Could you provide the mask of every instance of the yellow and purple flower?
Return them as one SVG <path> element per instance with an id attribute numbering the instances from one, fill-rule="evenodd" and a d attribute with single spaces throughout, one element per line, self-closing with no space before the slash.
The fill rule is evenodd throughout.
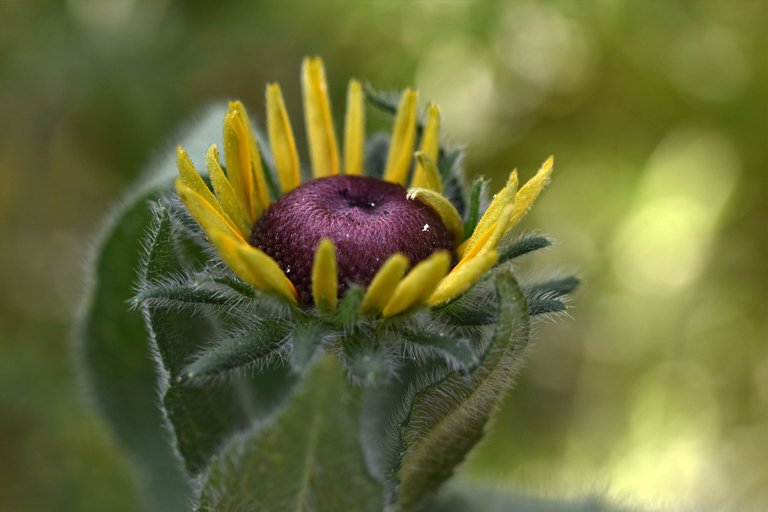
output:
<path id="1" fill-rule="evenodd" d="M 342 152 L 339 148 L 322 60 L 308 57 L 302 64 L 303 101 L 312 179 L 302 183 L 301 167 L 291 124 L 279 85 L 270 83 L 265 91 L 269 149 L 259 146 L 245 107 L 239 102 L 231 102 L 224 121 L 224 167 L 214 144 L 205 155 L 212 191 L 194 167 L 182 147 L 178 149 L 176 192 L 224 261 L 243 281 L 298 305 L 332 311 L 352 283 L 366 288 L 359 309 L 370 316 L 392 317 L 421 306 L 434 307 L 449 302 L 473 286 L 497 263 L 499 243 L 527 212 L 550 178 L 553 161 L 550 157 L 532 179 L 518 189 L 518 174 L 513 170 L 505 186 L 494 197 L 483 214 L 469 230 L 457 207 L 444 195 L 443 176 L 438 168 L 441 117 L 437 105 L 428 104 L 423 125 L 419 122 L 418 92 L 407 88 L 400 97 L 382 177 L 365 176 L 365 94 L 358 80 L 349 81 Z M 265 151 L 270 151 L 274 174 L 263 165 Z"/>

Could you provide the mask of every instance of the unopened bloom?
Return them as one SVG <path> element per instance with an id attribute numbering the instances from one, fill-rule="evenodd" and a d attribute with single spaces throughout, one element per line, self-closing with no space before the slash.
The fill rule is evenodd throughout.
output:
<path id="1" fill-rule="evenodd" d="M 349 81 L 343 139 L 343 152 L 339 149 L 322 60 L 305 58 L 302 68 L 303 101 L 312 179 L 302 184 L 301 166 L 291 125 L 279 85 L 270 83 L 266 90 L 268 148 L 260 147 L 243 104 L 232 102 L 224 120 L 224 168 L 217 147 L 212 145 L 205 156 L 211 191 L 182 148 L 178 149 L 179 176 L 175 187 L 180 198 L 228 266 L 245 282 L 304 307 L 313 305 L 332 312 L 350 284 L 366 287 L 360 309 L 368 315 L 390 317 L 424 305 L 434 307 L 452 300 L 473 286 L 497 263 L 499 243 L 527 212 L 551 176 L 553 160 L 549 158 L 534 177 L 519 189 L 516 170 L 511 173 L 505 187 L 495 195 L 480 219 L 463 218 L 456 206 L 444 194 L 444 177 L 437 165 L 440 154 L 440 112 L 436 105 L 428 104 L 423 125 L 419 120 L 417 91 L 406 89 L 400 97 L 382 177 L 365 176 L 365 95 L 358 80 Z M 263 165 L 268 150 L 272 166 Z"/>

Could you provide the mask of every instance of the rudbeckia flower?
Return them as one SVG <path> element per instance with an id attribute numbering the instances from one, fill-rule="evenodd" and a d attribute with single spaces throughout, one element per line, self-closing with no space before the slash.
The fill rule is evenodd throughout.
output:
<path id="1" fill-rule="evenodd" d="M 265 130 L 252 121 L 241 102 L 230 103 L 224 114 L 222 147 L 208 146 L 210 116 L 201 122 L 185 143 L 207 167 L 196 169 L 184 148 L 178 148 L 175 195 L 164 166 L 118 213 L 95 258 L 92 294 L 81 330 L 93 391 L 119 434 L 156 487 L 158 503 L 168 503 L 168 482 L 177 481 L 178 509 L 185 508 L 193 492 L 196 510 L 418 510 L 433 509 L 430 501 L 484 433 L 489 420 L 521 366 L 533 316 L 565 310 L 564 298 L 579 283 L 574 277 L 520 285 L 515 274 L 516 258 L 551 244 L 545 235 L 510 235 L 550 179 L 552 158 L 521 188 L 514 170 L 501 190 L 489 200 L 482 177 L 465 184 L 461 153 L 441 143 L 441 116 L 436 104 L 420 105 L 417 92 L 409 89 L 390 98 L 349 81 L 342 137 L 337 137 L 322 60 L 313 57 L 302 62 L 303 106 L 309 161 L 302 163 L 280 86 L 267 85 Z M 392 132 L 366 135 L 366 103 L 395 115 Z M 129 295 L 144 319 L 145 333 L 136 312 L 125 307 Z M 183 463 L 185 475 L 171 475 L 177 456 Z M 171 434 L 173 450 L 160 450 Z"/>
<path id="2" fill-rule="evenodd" d="M 440 143 L 441 117 L 439 108 L 430 102 L 420 117 L 418 91 L 407 89 L 400 96 L 383 168 L 371 175 L 366 167 L 365 95 L 361 82 L 353 79 L 348 84 L 342 148 L 336 133 L 323 62 L 315 57 L 303 61 L 301 76 L 305 127 L 308 141 L 309 165 L 302 168 L 290 119 L 278 84 L 269 84 L 266 89 L 267 144 L 257 137 L 243 103 L 230 102 L 223 129 L 223 160 L 215 144 L 204 155 L 212 191 L 182 147 L 178 147 L 176 191 L 180 199 L 222 259 L 241 280 L 302 309 L 333 313 L 351 288 L 362 290 L 362 299 L 355 304 L 356 314 L 383 319 L 407 314 L 422 307 L 437 308 L 456 299 L 485 277 L 498 263 L 511 257 L 502 250 L 512 229 L 527 212 L 549 180 L 554 162 L 550 156 L 532 179 L 519 188 L 516 170 L 482 212 L 482 188 L 477 181 L 471 192 L 464 194 L 460 180 L 442 165 L 445 155 Z"/>

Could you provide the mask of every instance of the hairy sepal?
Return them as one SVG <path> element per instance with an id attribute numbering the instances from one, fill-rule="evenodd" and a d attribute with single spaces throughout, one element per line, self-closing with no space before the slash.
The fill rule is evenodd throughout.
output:
<path id="1" fill-rule="evenodd" d="M 523 350 L 527 344 L 529 328 L 528 306 L 522 291 L 511 273 L 502 273 L 496 277 L 496 290 L 498 301 L 498 319 L 493 337 L 483 351 L 478 366 L 469 373 L 450 371 L 441 376 L 439 369 L 431 376 L 435 379 L 424 378 L 412 385 L 406 394 L 407 412 L 397 424 L 401 455 L 388 478 L 390 489 L 389 498 L 396 509 L 409 510 L 417 506 L 438 489 L 440 485 L 452 475 L 455 468 L 482 436 L 488 421 L 506 391 L 511 385 L 521 365 Z"/>

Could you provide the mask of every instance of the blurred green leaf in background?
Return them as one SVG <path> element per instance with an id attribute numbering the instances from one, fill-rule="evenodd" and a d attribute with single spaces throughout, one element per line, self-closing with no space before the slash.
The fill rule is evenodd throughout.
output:
<path id="1" fill-rule="evenodd" d="M 265 82 L 281 81 L 293 117 L 300 112 L 298 65 L 305 54 L 325 57 L 334 107 L 342 105 L 347 77 L 358 77 L 381 89 L 415 86 L 441 106 L 450 143 L 468 145 L 468 170 L 491 178 L 495 190 L 514 166 L 526 180 L 548 154 L 557 155 L 556 179 L 525 223 L 557 238 L 562 244 L 545 258 L 548 268 L 521 269 L 533 281 L 576 270 L 585 282 L 567 319 L 538 325 L 529 364 L 481 448 L 463 468 L 460 479 L 545 497 L 596 490 L 644 507 L 740 510 L 768 507 L 768 150 L 768 4 L 759 0 L 704 1 L 662 0 L 479 1 L 230 3 L 133 0 L 0 1 L 0 232 L 3 242 L 0 258 L 0 509 L 18 511 L 138 511 L 140 505 L 123 455 L 81 395 L 68 337 L 82 283 L 82 267 L 104 216 L 152 159 L 168 156 L 179 130 L 214 101 L 239 98 L 262 120 Z M 374 128 L 386 119 L 370 115 Z"/>

